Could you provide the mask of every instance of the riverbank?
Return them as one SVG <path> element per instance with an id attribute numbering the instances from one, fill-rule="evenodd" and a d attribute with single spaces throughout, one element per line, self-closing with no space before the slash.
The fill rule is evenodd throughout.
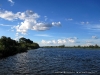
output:
<path id="1" fill-rule="evenodd" d="M 21 48 L 17 48 L 19 49 L 15 48 L 17 49 L 9 48 L 9 50 L 5 50 L 1 51 L 0 49 L 0 59 L 14 55 L 19 53 L 28 52 L 26 51 L 30 50 L 34 49 L 33 50 L 38 48 L 29 48 L 31 49 L 25 48 L 27 49 Z"/>
<path id="2" fill-rule="evenodd" d="M 31 40 L 29 39 L 23 38 L 25 37 L 18 39 L 20 40 L 16 41 L 10 38 L 11 37 L 2 36 L 0 39 L 0 58 L 6 57 L 17 54 L 17 53 L 26 52 L 28 51 L 26 50 L 35 49 L 39 48 L 39 45 Z"/>

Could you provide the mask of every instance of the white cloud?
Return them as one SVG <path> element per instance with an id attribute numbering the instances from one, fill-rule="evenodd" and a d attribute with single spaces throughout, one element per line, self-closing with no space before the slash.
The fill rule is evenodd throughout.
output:
<path id="1" fill-rule="evenodd" d="M 48 16 L 44 16 L 45 20 L 46 22 L 48 18 L 46 17 Z"/>
<path id="2" fill-rule="evenodd" d="M 87 21 L 88 22 L 81 22 L 82 25 L 84 29 L 91 30 L 89 31 L 96 32 L 100 32 L 100 23 L 96 24 L 93 24 Z M 79 24 L 78 22 L 77 24 Z"/>
<path id="3" fill-rule="evenodd" d="M 52 44 L 52 41 L 47 41 L 47 44 Z"/>
<path id="4" fill-rule="evenodd" d="M 15 17 L 10 19 L 11 20 L 15 19 L 16 18 L 24 21 L 20 23 L 19 24 L 19 25 L 12 27 L 15 28 L 17 32 L 24 34 L 26 34 L 29 29 L 34 30 L 45 30 L 50 29 L 51 24 L 50 26 L 45 24 L 46 23 L 38 23 L 37 20 L 40 16 L 36 13 L 32 12 L 34 11 L 28 10 L 27 11 L 20 13 L 22 12 L 18 12 L 15 14 L 13 14 L 13 17 L 15 15 Z M 6 19 L 6 17 L 4 17 L 2 18 Z M 8 18 L 7 20 L 9 20 Z"/>
<path id="5" fill-rule="evenodd" d="M 55 44 L 57 43 L 56 40 L 52 40 L 52 43 Z"/>
<path id="6" fill-rule="evenodd" d="M 94 44 L 91 43 L 87 43 L 82 46 L 89 46 Z"/>
<path id="7" fill-rule="evenodd" d="M 0 26 L 13 26 L 11 25 L 10 25 L 0 24 Z"/>
<path id="8" fill-rule="evenodd" d="M 72 43 L 76 43 L 76 40 L 79 38 L 75 37 L 69 37 L 71 38 L 67 38 L 68 42 Z"/>
<path id="9" fill-rule="evenodd" d="M 100 24 L 92 24 L 84 27 L 86 28 L 86 29 L 94 31 L 99 31 L 100 33 Z"/>
<path id="10" fill-rule="evenodd" d="M 52 22 L 52 25 L 55 26 L 61 26 L 61 22 Z"/>
<path id="11" fill-rule="evenodd" d="M 85 24 L 85 22 L 81 22 L 81 24 Z"/>
<path id="12" fill-rule="evenodd" d="M 15 14 L 10 11 L 0 10 L 0 18 L 2 18 L 6 20 L 13 21 L 14 19 L 18 19 L 17 18 L 16 14 Z"/>
<path id="13" fill-rule="evenodd" d="M 52 42 L 53 41 L 48 41 L 42 40 L 41 43 L 46 44 L 51 44 Z"/>
<path id="14" fill-rule="evenodd" d="M 66 39 L 58 39 L 57 42 L 59 44 L 63 44 L 67 42 Z"/>
<path id="15" fill-rule="evenodd" d="M 16 19 L 25 20 L 29 20 L 36 19 L 40 17 L 36 12 L 35 14 L 32 10 L 28 10 L 24 12 L 20 12 L 14 13 L 12 11 L 0 10 L 0 18 L 10 21 L 12 21 Z"/>
<path id="16" fill-rule="evenodd" d="M 96 36 L 92 36 L 92 39 L 98 39 L 98 37 Z"/>
<path id="17" fill-rule="evenodd" d="M 87 24 L 89 24 L 88 20 L 86 23 Z"/>
<path id="18" fill-rule="evenodd" d="M 22 24 L 22 26 L 18 25 L 13 27 L 15 28 L 17 33 L 26 34 L 27 30 L 28 29 L 23 29 L 26 28 L 26 26 L 25 28 Z M 23 26 L 24 28 L 22 28 Z"/>
<path id="19" fill-rule="evenodd" d="M 47 40 L 42 40 L 41 43 L 46 44 L 65 44 L 67 41 L 64 39 L 60 39 L 56 40 L 51 40 L 45 41 Z"/>
<path id="20" fill-rule="evenodd" d="M 88 41 L 85 42 L 87 43 L 93 43 L 93 42 L 88 40 Z"/>
<path id="21" fill-rule="evenodd" d="M 76 38 L 74 37 L 72 38 L 63 39 L 53 40 L 47 40 L 49 41 L 45 40 L 43 40 L 40 42 L 46 45 L 48 44 L 55 45 L 68 44 L 76 43 Z"/>
<path id="22" fill-rule="evenodd" d="M 23 37 L 24 36 L 16 36 L 16 38 L 14 40 L 18 41 L 19 39 Z"/>
<path id="23" fill-rule="evenodd" d="M 19 34 L 20 33 L 16 33 L 15 37 L 16 35 L 18 38 Z"/>
<path id="24" fill-rule="evenodd" d="M 57 42 L 58 44 L 62 44 L 64 42 L 60 39 L 58 39 Z"/>
<path id="25" fill-rule="evenodd" d="M 38 36 L 47 37 L 54 37 L 46 34 L 37 34 L 34 36 Z"/>
<path id="26" fill-rule="evenodd" d="M 70 39 L 67 40 L 71 43 L 74 43 L 76 41 L 73 39 L 68 38 Z"/>
<path id="27" fill-rule="evenodd" d="M 88 20 L 87 22 L 81 22 L 81 24 L 89 24 Z"/>
<path id="28" fill-rule="evenodd" d="M 29 19 L 23 20 L 25 21 L 20 23 L 22 24 L 15 26 L 15 27 L 17 31 L 17 32 L 21 32 L 22 34 L 25 33 L 30 29 L 30 30 L 43 31 L 48 30 L 54 25 L 45 23 L 39 22 L 37 22 L 37 20 L 33 18 L 34 19 L 31 19 L 27 20 Z"/>
<path id="29" fill-rule="evenodd" d="M 99 43 L 100 39 L 93 39 L 94 37 L 92 39 L 92 37 L 88 39 L 80 39 L 79 42 L 80 40 L 80 45 L 86 46 L 93 45 L 97 44 L 100 45 L 100 41 Z"/>
<path id="30" fill-rule="evenodd" d="M 75 37 L 74 37 L 75 40 L 79 38 Z"/>
<path id="31" fill-rule="evenodd" d="M 70 18 L 68 19 L 64 19 L 67 21 L 72 21 L 74 19 Z"/>
<path id="32" fill-rule="evenodd" d="M 47 40 L 42 40 L 40 43 L 41 46 L 56 46 L 63 45 L 63 44 L 67 46 L 74 46 L 74 45 L 76 46 L 80 45 L 81 46 L 86 46 L 93 45 L 97 44 L 100 45 L 100 41 L 99 43 L 100 39 L 95 39 L 97 40 L 90 38 L 92 39 L 76 39 L 73 37 L 69 38 L 65 38 L 61 39 Z"/>
<path id="33" fill-rule="evenodd" d="M 79 38 L 76 37 L 71 37 L 66 39 L 71 39 L 75 40 Z"/>
<path id="34" fill-rule="evenodd" d="M 25 12 L 21 12 L 13 13 L 12 11 L 0 10 L 0 18 L 5 19 L 3 20 L 13 21 L 18 20 L 23 21 L 17 25 L 14 26 L 10 29 L 14 30 L 15 29 L 17 33 L 26 34 L 27 34 L 28 30 L 32 30 L 41 31 L 49 30 L 51 27 L 56 26 L 60 26 L 61 24 L 61 22 L 52 22 L 51 24 L 45 23 L 39 21 L 37 20 L 41 17 L 39 15 L 31 10 L 26 10 Z M 3 26 L 2 23 L 1 25 Z"/>
<path id="35" fill-rule="evenodd" d="M 41 23 L 37 23 L 37 24 L 33 26 L 32 30 L 42 31 L 47 30 L 48 30 L 53 26 L 51 24 Z"/>
<path id="36" fill-rule="evenodd" d="M 46 41 L 44 40 L 42 40 L 41 43 L 46 44 Z"/>
<path id="37" fill-rule="evenodd" d="M 11 4 L 11 6 L 13 6 L 15 2 L 12 0 L 8 0 Z"/>
<path id="38" fill-rule="evenodd" d="M 33 20 L 26 20 L 28 19 L 25 20 L 18 25 L 13 27 L 15 28 L 17 32 L 24 34 L 26 34 L 29 29 L 32 29 L 36 22 L 33 18 Z"/>

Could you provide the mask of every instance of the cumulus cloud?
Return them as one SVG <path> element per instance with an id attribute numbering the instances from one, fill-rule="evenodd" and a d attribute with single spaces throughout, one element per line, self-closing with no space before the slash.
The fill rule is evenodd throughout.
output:
<path id="1" fill-rule="evenodd" d="M 57 45 L 61 44 L 74 43 L 76 43 L 76 38 L 74 37 L 72 38 L 63 39 L 53 40 L 42 40 L 41 43 L 46 44 L 57 44 L 55 45 L 59 44 Z"/>
<path id="2" fill-rule="evenodd" d="M 70 39 L 68 39 L 69 42 L 74 43 L 75 41 L 76 40 Z"/>
<path id="3" fill-rule="evenodd" d="M 45 40 L 42 40 L 41 43 L 46 44 L 62 44 L 66 43 L 66 40 L 65 39 L 61 40 L 63 39 L 59 39 L 57 40 L 47 40 L 49 41 Z"/>
<path id="4" fill-rule="evenodd" d="M 57 43 L 56 40 L 52 40 L 52 43 L 55 44 Z"/>
<path id="5" fill-rule="evenodd" d="M 13 27 L 16 29 L 16 32 L 20 32 L 22 34 L 26 34 L 27 30 L 25 26 L 21 25 L 23 26 L 18 25 Z"/>
<path id="6" fill-rule="evenodd" d="M 44 40 L 42 40 L 41 43 L 46 44 L 46 41 Z"/>
<path id="7" fill-rule="evenodd" d="M 11 4 L 12 7 L 14 5 L 14 1 L 12 0 L 8 0 Z"/>
<path id="8" fill-rule="evenodd" d="M 71 43 L 75 43 L 78 38 L 76 37 L 71 37 L 66 39 Z"/>
<path id="9" fill-rule="evenodd" d="M 48 30 L 52 27 L 54 26 L 51 24 L 41 22 L 37 22 L 37 20 L 35 18 L 31 19 L 33 18 L 29 19 L 29 17 L 27 20 L 27 18 L 23 21 L 25 22 L 22 22 L 18 25 L 13 28 L 15 28 L 17 32 L 19 32 L 23 34 L 27 33 L 28 30 L 30 30 L 43 31 Z M 38 16 L 37 15 L 37 17 L 38 17 Z"/>
<path id="10" fill-rule="evenodd" d="M 30 20 L 34 19 L 39 18 L 39 15 L 38 14 L 33 12 L 34 11 L 28 10 L 24 12 L 20 12 L 14 13 L 12 11 L 0 10 L 0 18 L 10 21 L 12 21 L 16 19 L 25 20 Z"/>
<path id="11" fill-rule="evenodd" d="M 53 26 L 51 24 L 41 23 L 37 23 L 37 24 L 33 26 L 32 30 L 42 31 L 47 30 L 48 30 Z"/>
<path id="12" fill-rule="evenodd" d="M 20 23 L 16 25 L 11 28 L 13 31 L 15 28 L 16 32 L 16 33 L 27 34 L 28 30 L 32 30 L 41 31 L 49 30 L 51 27 L 56 26 L 60 26 L 61 24 L 61 22 L 53 22 L 50 24 L 51 23 L 47 23 L 39 21 L 38 20 L 40 17 L 41 16 L 31 10 L 27 10 L 24 12 L 18 12 L 14 13 L 11 11 L 4 10 L 0 10 L 0 18 L 4 19 L 5 20 L 11 21 L 20 20 L 21 22 Z M 3 26 L 2 23 L 1 25 Z"/>
<path id="13" fill-rule="evenodd" d="M 63 39 L 58 39 L 57 42 L 59 44 L 63 44 L 67 42 L 66 39 L 61 40 Z"/>
<path id="14" fill-rule="evenodd" d="M 17 19 L 17 18 L 16 14 L 15 14 L 10 11 L 0 10 L 0 18 L 11 21 L 15 19 Z"/>
<path id="15" fill-rule="evenodd" d="M 51 44 L 53 42 L 51 41 L 42 40 L 41 43 L 46 44 Z"/>

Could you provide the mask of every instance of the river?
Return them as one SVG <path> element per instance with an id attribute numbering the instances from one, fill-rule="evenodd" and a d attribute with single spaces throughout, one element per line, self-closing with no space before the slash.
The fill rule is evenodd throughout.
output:
<path id="1" fill-rule="evenodd" d="M 0 60 L 0 75 L 14 75 L 16 74 L 21 75 L 25 74 L 26 75 L 41 75 L 41 74 L 45 75 L 50 74 L 50 75 L 57 74 L 57 75 L 59 74 L 64 75 L 62 74 L 75 75 L 100 75 L 100 49 L 84 49 L 78 48 L 80 49 L 74 48 L 38 48 L 40 49 L 30 50 L 27 52 L 16 54 L 16 55 L 1 59 Z"/>

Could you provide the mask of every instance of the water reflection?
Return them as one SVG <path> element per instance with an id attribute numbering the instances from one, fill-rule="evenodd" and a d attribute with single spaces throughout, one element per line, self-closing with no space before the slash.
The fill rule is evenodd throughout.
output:
<path id="1" fill-rule="evenodd" d="M 16 55 L 16 57 L 15 58 L 17 62 L 15 63 L 16 67 L 16 69 L 14 73 L 14 74 L 21 73 L 29 73 L 30 71 L 29 72 L 30 69 L 28 63 L 31 61 L 27 59 L 29 58 L 28 57 L 27 53 L 24 53 Z"/>
<path id="2" fill-rule="evenodd" d="M 74 74 L 75 75 L 77 75 L 77 73 L 81 73 L 83 72 L 87 73 L 88 72 L 95 73 L 95 74 L 100 72 L 100 50 L 95 50 L 79 49 L 75 50 L 77 49 L 70 49 L 62 48 L 64 49 L 54 48 L 39 48 L 41 49 L 33 50 L 29 50 L 28 52 L 22 53 L 3 59 L 0 60 L 0 74 L 9 74 L 7 75 L 16 74 L 35 74 L 33 75 L 39 74 L 37 75 L 41 74 L 45 74 L 44 73 L 48 74 L 57 73 L 68 73 L 70 72 Z"/>

